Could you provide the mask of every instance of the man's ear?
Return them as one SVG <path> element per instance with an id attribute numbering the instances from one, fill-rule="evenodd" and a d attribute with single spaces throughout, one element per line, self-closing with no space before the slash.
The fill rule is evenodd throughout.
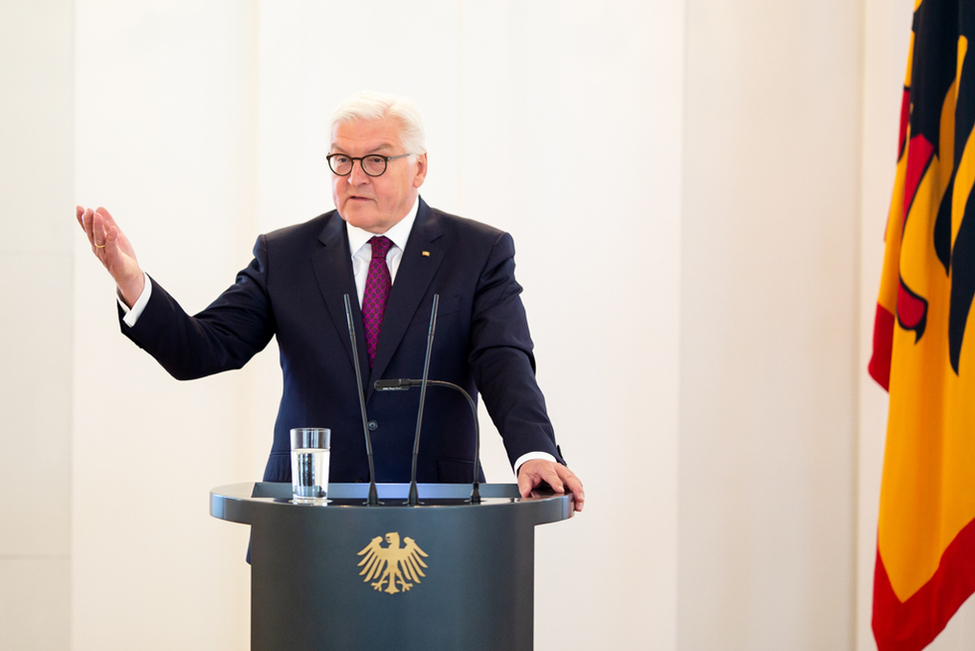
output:
<path id="1" fill-rule="evenodd" d="M 413 188 L 419 188 L 423 183 L 427 173 L 427 153 L 425 152 L 417 156 L 416 163 L 416 173 L 413 182 Z"/>

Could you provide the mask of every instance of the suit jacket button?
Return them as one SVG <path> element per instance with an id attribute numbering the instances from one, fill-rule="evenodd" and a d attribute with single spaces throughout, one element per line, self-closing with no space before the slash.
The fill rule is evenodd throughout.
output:
<path id="1" fill-rule="evenodd" d="M 375 420 L 369 420 L 367 424 L 369 430 L 372 431 L 376 431 L 378 428 L 378 422 Z"/>

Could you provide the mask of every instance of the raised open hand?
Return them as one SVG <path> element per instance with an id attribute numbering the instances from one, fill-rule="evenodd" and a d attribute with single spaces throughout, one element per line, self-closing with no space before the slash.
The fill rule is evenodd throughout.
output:
<path id="1" fill-rule="evenodd" d="M 138 263 L 132 246 L 125 234 L 118 227 L 110 213 L 104 208 L 100 207 L 96 210 L 76 205 L 76 217 L 79 224 L 85 232 L 94 254 L 113 277 L 119 289 L 122 299 L 130 306 L 134 304 L 144 289 L 144 275 Z"/>

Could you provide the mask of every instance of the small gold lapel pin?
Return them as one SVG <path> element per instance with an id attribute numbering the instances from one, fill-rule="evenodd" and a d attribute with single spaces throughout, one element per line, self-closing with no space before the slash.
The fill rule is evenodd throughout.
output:
<path id="1" fill-rule="evenodd" d="M 425 250 L 421 252 L 421 255 L 424 257 L 430 257 L 430 252 Z"/>

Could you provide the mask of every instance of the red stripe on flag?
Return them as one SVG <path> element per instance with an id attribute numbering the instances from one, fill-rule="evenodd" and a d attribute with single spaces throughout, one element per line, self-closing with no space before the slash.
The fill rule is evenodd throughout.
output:
<path id="1" fill-rule="evenodd" d="M 904 198 L 902 222 L 905 222 L 919 183 L 931 159 L 934 149 L 932 144 L 922 135 L 917 135 L 911 139 L 909 147 L 907 164 L 904 185 Z"/>
<path id="2" fill-rule="evenodd" d="M 975 590 L 975 520 L 968 523 L 948 546 L 942 556 L 937 570 L 932 578 L 903 603 L 899 601 L 892 588 L 878 549 L 875 570 L 873 612 L 872 626 L 879 651 L 920 651 L 936 638 L 957 610 Z"/>
<path id="3" fill-rule="evenodd" d="M 868 371 L 871 377 L 886 390 L 889 391 L 889 382 L 895 319 L 893 314 L 878 304 L 875 318 L 872 355 L 868 367 Z"/>

